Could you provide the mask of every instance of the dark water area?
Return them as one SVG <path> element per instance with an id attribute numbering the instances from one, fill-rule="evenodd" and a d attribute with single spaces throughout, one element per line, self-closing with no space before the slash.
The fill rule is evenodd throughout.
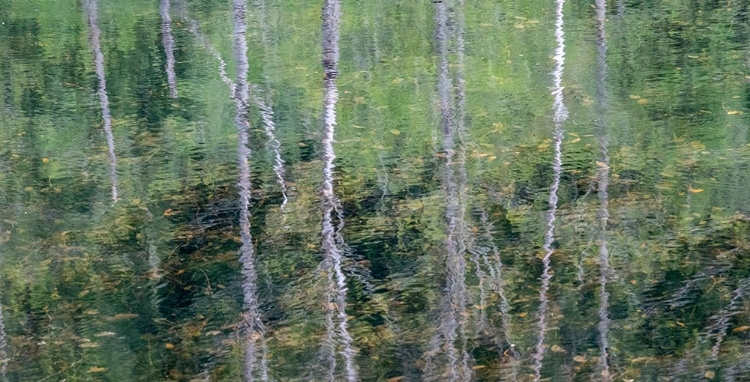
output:
<path id="1" fill-rule="evenodd" d="M 707 1 L 569 0 L 487 1 L 223 0 L 0 0 L 0 381 L 749 381 L 750 369 L 750 1 Z"/>

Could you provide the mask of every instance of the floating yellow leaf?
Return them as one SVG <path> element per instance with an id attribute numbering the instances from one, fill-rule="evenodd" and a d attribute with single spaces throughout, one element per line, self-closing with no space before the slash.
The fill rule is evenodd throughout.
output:
<path id="1" fill-rule="evenodd" d="M 737 332 L 741 332 L 746 331 L 750 329 L 750 326 L 744 325 L 745 326 L 740 326 L 736 328 L 735 327 L 732 331 L 736 333 Z"/>
<path id="2" fill-rule="evenodd" d="M 685 324 L 679 321 L 674 322 L 679 326 L 681 327 L 685 327 Z"/>
<path id="3" fill-rule="evenodd" d="M 641 96 L 637 95 L 629 95 L 629 98 L 635 100 L 641 99 Z"/>
<path id="4" fill-rule="evenodd" d="M 521 318 L 525 317 L 529 314 L 526 312 L 521 312 L 523 313 L 519 313 L 517 316 Z"/>
<path id="5" fill-rule="evenodd" d="M 637 103 L 640 105 L 645 105 L 648 101 L 646 99 L 642 98 L 640 99 L 638 99 Z"/>
<path id="6" fill-rule="evenodd" d="M 175 347 L 175 345 L 171 343 L 166 343 L 165 346 L 166 349 L 174 349 Z"/>
<path id="7" fill-rule="evenodd" d="M 476 366 L 472 366 L 472 370 L 479 370 L 487 367 L 485 366 L 487 365 L 474 365 Z"/>
<path id="8" fill-rule="evenodd" d="M 562 353 L 567 353 L 567 351 L 558 345 L 557 346 L 556 344 L 551 347 L 551 351 L 552 351 L 555 353 L 559 353 L 564 354 Z"/>
<path id="9" fill-rule="evenodd" d="M 392 129 L 390 130 L 391 134 L 392 134 L 396 136 L 400 135 L 402 133 L 398 130 L 396 129 Z"/>
<path id="10" fill-rule="evenodd" d="M 88 373 L 97 373 L 102 372 L 108 369 L 100 367 L 92 366 L 88 371 Z"/>
<path id="11" fill-rule="evenodd" d="M 736 110 L 728 110 L 727 113 L 728 115 L 732 115 L 741 114 L 741 112 Z"/>
<path id="12" fill-rule="evenodd" d="M 693 188 L 689 186 L 688 189 L 689 192 L 694 193 L 700 193 L 704 191 L 703 189 L 699 188 Z"/>
<path id="13" fill-rule="evenodd" d="M 46 158 L 42 158 L 42 162 L 44 163 L 48 163 L 49 161 L 49 159 L 45 157 Z"/>
<path id="14" fill-rule="evenodd" d="M 712 371 L 706 371 L 704 375 L 707 379 L 711 379 L 715 378 L 715 373 Z"/>
<path id="15" fill-rule="evenodd" d="M 120 321 L 134 319 L 140 316 L 138 314 L 130 313 L 123 313 L 121 314 L 117 314 L 113 316 L 109 317 L 106 318 L 106 320 L 111 322 L 114 321 Z"/>
<path id="16" fill-rule="evenodd" d="M 586 357 L 582 355 L 577 355 L 573 357 L 573 360 L 578 363 L 585 363 L 586 361 Z"/>

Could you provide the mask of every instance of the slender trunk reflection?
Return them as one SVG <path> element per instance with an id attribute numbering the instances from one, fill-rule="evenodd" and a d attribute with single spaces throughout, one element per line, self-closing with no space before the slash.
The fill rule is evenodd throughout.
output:
<path id="1" fill-rule="evenodd" d="M 274 112 L 272 106 L 258 95 L 260 92 L 258 88 L 253 86 L 253 98 L 254 102 L 259 109 L 264 128 L 264 132 L 268 140 L 267 144 L 274 158 L 273 170 L 282 195 L 283 200 L 281 206 L 282 210 L 286 205 L 288 200 L 285 176 L 284 160 L 281 155 L 281 145 L 275 134 Z"/>
<path id="2" fill-rule="evenodd" d="M 453 33 L 456 46 L 456 70 L 454 82 L 454 97 L 456 101 L 456 113 L 455 128 L 459 142 L 458 158 L 456 164 L 458 175 L 457 193 L 454 197 L 457 201 L 456 222 L 455 221 L 457 248 L 457 274 L 451 276 L 456 278 L 459 290 L 463 289 L 463 296 L 456 296 L 456 303 L 458 322 L 458 331 L 461 343 L 462 360 L 461 365 L 461 374 L 465 380 L 470 380 L 472 376 L 471 364 L 473 360 L 467 350 L 467 335 L 466 331 L 468 314 L 467 309 L 467 303 L 468 291 L 466 287 L 466 267 L 465 256 L 469 239 L 469 232 L 465 219 L 468 194 L 467 186 L 468 181 L 466 169 L 466 137 L 467 133 L 466 122 L 466 96 L 465 91 L 466 87 L 464 62 L 465 52 L 464 32 L 465 24 L 463 12 L 464 0 L 459 0 L 453 5 L 453 18 L 452 23 L 454 27 Z M 480 280 L 483 287 L 486 280 Z"/>
<path id="3" fill-rule="evenodd" d="M 7 370 L 9 361 L 9 357 L 7 345 L 6 334 L 4 322 L 5 322 L 2 308 L 2 304 L 0 304 L 0 376 L 2 379 L 2 381 L 7 381 Z"/>
<path id="4" fill-rule="evenodd" d="M 498 248 L 495 243 L 492 233 L 493 227 L 485 210 L 481 208 L 480 213 L 480 221 L 483 228 L 482 238 L 490 245 L 490 254 L 489 258 L 485 253 L 482 257 L 482 261 L 489 272 L 491 288 L 497 294 L 500 299 L 500 306 L 503 340 L 506 345 L 501 347 L 506 349 L 503 353 L 509 358 L 510 372 L 504 380 L 513 381 L 517 380 L 517 368 L 520 355 L 516 349 L 513 339 L 510 317 L 510 304 L 507 298 L 505 290 L 505 283 L 503 275 L 503 263 Z"/>
<path id="5" fill-rule="evenodd" d="M 213 46 L 200 29 L 198 21 L 190 17 L 187 11 L 186 5 L 183 0 L 177 0 L 176 7 L 178 13 L 188 26 L 188 29 L 196 39 L 217 61 L 219 65 L 218 72 L 220 79 L 229 87 L 230 93 L 230 97 L 234 98 L 235 90 L 235 83 L 228 76 L 226 70 L 226 63 L 218 50 Z"/>
<path id="6" fill-rule="evenodd" d="M 534 380 L 538 382 L 541 378 L 541 371 L 544 358 L 544 344 L 547 327 L 546 316 L 549 303 L 547 294 L 551 277 L 550 258 L 553 252 L 552 246 L 556 240 L 554 235 L 558 198 L 557 194 L 560 184 L 562 169 L 562 158 L 561 147 L 563 139 L 563 124 L 569 114 L 564 103 L 562 80 L 565 58 L 565 47 L 563 15 L 564 0 L 556 0 L 555 36 L 557 43 L 554 56 L 555 66 L 553 73 L 553 84 L 552 93 L 554 100 L 553 106 L 554 112 L 554 157 L 552 165 L 553 171 L 553 179 L 549 194 L 549 208 L 546 215 L 547 227 L 544 237 L 543 271 L 541 276 L 540 305 L 537 313 L 538 319 L 537 327 L 538 333 L 538 338 L 533 356 L 534 362 Z"/>
<path id="7" fill-rule="evenodd" d="M 170 10 L 171 8 L 170 0 L 161 0 L 159 9 L 162 21 L 162 42 L 166 57 L 166 71 L 170 97 L 173 98 L 177 98 L 177 87 L 175 69 L 174 44 L 174 40 L 172 35 Z"/>
<path id="8" fill-rule="evenodd" d="M 247 58 L 246 25 L 246 6 L 244 0 L 233 0 L 233 22 L 234 50 L 237 67 L 237 77 L 234 96 L 237 111 L 235 120 L 238 131 L 238 148 L 240 231 L 241 238 L 240 259 L 242 265 L 245 318 L 243 323 L 245 347 L 245 379 L 249 381 L 255 380 L 255 372 L 259 367 L 260 379 L 264 381 L 268 381 L 267 358 L 267 349 L 265 341 L 265 327 L 261 319 L 257 291 L 257 272 L 255 266 L 255 253 L 250 229 L 249 212 L 249 200 L 251 196 L 249 157 L 251 153 L 247 146 L 248 142 L 249 125 L 248 118 L 249 86 L 247 80 L 248 62 Z"/>
<path id="9" fill-rule="evenodd" d="M 596 130 L 601 152 L 600 163 L 597 170 L 598 186 L 598 196 L 600 204 L 598 215 L 599 219 L 599 234 L 600 292 L 599 321 L 598 325 L 600 354 L 598 365 L 601 381 L 611 381 L 609 358 L 609 345 L 608 336 L 610 327 L 609 308 L 609 294 L 607 290 L 607 285 L 611 271 L 609 253 L 607 242 L 607 227 L 609 215 L 609 197 L 608 192 L 610 159 L 608 153 L 609 138 L 604 116 L 608 108 L 608 101 L 606 91 L 606 83 L 608 70 L 606 61 L 607 51 L 607 45 L 605 29 L 606 5 L 606 0 L 596 0 L 597 33 L 596 37 L 597 53 L 597 108 Z"/>
<path id="10" fill-rule="evenodd" d="M 100 31 L 98 25 L 98 9 L 97 0 L 85 0 L 84 4 L 87 14 L 91 48 L 94 53 L 95 63 L 95 69 L 98 81 L 98 94 L 102 113 L 103 125 L 108 145 L 108 153 L 110 165 L 109 173 L 111 184 L 111 194 L 114 202 L 118 202 L 118 192 L 117 163 L 116 159 L 114 137 L 112 131 L 108 96 L 106 86 L 104 63 L 104 57 L 101 49 L 100 36 Z"/>
<path id="11" fill-rule="evenodd" d="M 462 139 L 465 132 L 465 126 L 462 120 L 457 126 L 454 121 L 456 111 L 451 102 L 451 85 L 449 61 L 448 57 L 450 40 L 448 28 L 448 15 L 446 2 L 435 2 L 435 22 L 438 57 L 438 92 L 443 155 L 445 159 L 441 184 L 445 190 L 446 204 L 445 210 L 446 228 L 445 242 L 447 277 L 445 294 L 442 299 L 438 332 L 431 342 L 430 349 L 426 356 L 425 374 L 430 378 L 436 378 L 434 368 L 434 357 L 443 350 L 447 358 L 447 370 L 438 377 L 453 381 L 466 381 L 472 378 L 471 358 L 466 349 L 466 322 L 467 290 L 465 282 L 466 270 L 465 254 L 466 250 L 465 240 L 464 205 L 462 197 L 466 190 L 466 176 L 464 164 L 465 151 L 459 150 L 458 161 L 454 160 L 456 144 L 455 139 L 456 132 Z M 465 87 L 462 70 L 463 59 L 459 57 L 459 68 L 456 79 L 456 98 L 459 120 L 463 118 L 465 113 L 464 92 Z M 457 34 L 461 36 L 459 41 L 457 36 L 457 53 L 460 57 L 463 53 L 463 32 L 459 29 Z M 456 342 L 460 342 L 461 348 L 456 349 Z M 459 178 L 457 183 L 455 167 Z"/>
<path id="12" fill-rule="evenodd" d="M 274 164 L 273 169 L 283 198 L 281 206 L 282 209 L 287 205 L 288 199 L 285 177 L 285 163 L 281 155 L 281 145 L 275 134 L 274 112 L 272 102 L 272 93 L 269 79 L 264 66 L 263 75 L 265 82 L 265 99 L 259 95 L 263 93 L 258 87 L 254 87 L 253 96 L 255 104 L 259 108 L 264 128 L 268 141 L 267 145 L 274 157 Z M 268 46 L 268 34 L 267 11 L 264 0 L 260 0 L 258 4 L 261 43 L 266 51 L 264 63 L 269 61 Z"/>
<path id="13" fill-rule="evenodd" d="M 327 341 L 338 341 L 323 346 L 335 348 L 341 347 L 340 352 L 344 360 L 346 380 L 352 382 L 358 380 L 352 336 L 348 332 L 347 302 L 346 297 L 347 293 L 346 278 L 342 270 L 341 231 L 336 229 L 334 220 L 337 216 L 341 222 L 339 202 L 334 192 L 333 183 L 335 153 L 333 148 L 336 120 L 336 103 L 338 99 L 338 91 L 335 80 L 338 74 L 339 44 L 339 25 L 341 13 L 339 0 L 325 0 L 322 9 L 322 45 L 323 53 L 322 62 L 324 74 L 324 117 L 322 144 L 323 160 L 322 206 L 323 208 L 322 245 L 325 255 L 322 268 L 326 272 L 328 280 L 328 290 L 327 319 L 328 326 Z M 328 377 L 333 377 L 335 373 L 335 357 L 330 357 L 333 359 Z M 337 328 L 330 326 L 335 320 Z"/>

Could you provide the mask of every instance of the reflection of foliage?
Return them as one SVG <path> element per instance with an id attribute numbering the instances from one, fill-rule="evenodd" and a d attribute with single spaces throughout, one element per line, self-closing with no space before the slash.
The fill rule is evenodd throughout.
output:
<path id="1" fill-rule="evenodd" d="M 48 0 L 37 2 L 38 12 L 19 2 L 0 1 L 0 56 L 2 73 L 0 135 L 0 247 L 2 262 L 0 294 L 11 356 L 9 379 L 128 380 L 237 380 L 242 368 L 237 326 L 241 317 L 232 106 L 211 57 L 198 47 L 188 30 L 174 22 L 180 99 L 168 99 L 157 5 L 146 1 L 104 2 L 100 19 L 120 166 L 123 200 L 113 207 L 108 201 L 105 147 L 93 93 L 95 83 L 81 10 Z M 747 300 L 750 273 L 747 216 L 750 156 L 746 126 L 748 88 L 742 63 L 748 30 L 741 11 L 707 2 L 630 2 L 623 20 L 610 16 L 611 130 L 610 240 L 613 274 L 610 283 L 612 369 L 620 379 L 650 380 L 673 372 L 685 378 L 747 376 L 750 312 Z M 375 287 L 371 295 L 356 281 L 349 285 L 349 314 L 361 374 L 373 380 L 418 379 L 445 273 L 442 248 L 445 226 L 436 152 L 434 104 L 435 62 L 431 44 L 432 4 L 403 1 L 344 2 L 336 186 L 345 209 L 347 243 L 371 270 Z M 548 2 L 479 1 L 467 7 L 467 167 L 472 206 L 486 210 L 501 260 L 515 348 L 524 360 L 533 345 L 540 269 L 539 253 L 550 168 L 549 29 Z M 313 375 L 324 330 L 323 286 L 320 282 L 318 111 L 321 100 L 318 43 L 319 1 L 277 1 L 267 8 L 271 34 L 266 48 L 251 38 L 251 80 L 261 81 L 261 65 L 266 65 L 292 197 L 283 214 L 262 130 L 252 130 L 254 200 L 251 210 L 259 264 L 262 307 L 268 322 L 271 367 L 279 381 Z M 569 41 L 566 83 L 572 116 L 566 134 L 557 249 L 552 256 L 551 317 L 544 374 L 586 381 L 595 370 L 599 353 L 595 329 L 599 271 L 595 249 L 597 143 L 593 136 L 593 45 L 585 32 Z M 479 381 L 508 371 L 515 355 L 494 333 L 481 332 L 469 341 Z M 189 8 L 217 49 L 231 58 L 225 34 L 228 8 L 216 1 L 188 1 Z M 502 327 L 501 297 L 490 291 L 485 306 L 470 306 L 472 318 L 483 308 L 490 328 Z M 570 3 L 570 25 L 585 31 L 592 16 L 588 1 Z M 467 278 L 471 301 L 479 301 L 479 279 L 471 268 Z M 473 215 L 477 245 L 485 250 L 481 221 Z M 149 261 L 150 250 L 159 255 L 158 271 Z"/>

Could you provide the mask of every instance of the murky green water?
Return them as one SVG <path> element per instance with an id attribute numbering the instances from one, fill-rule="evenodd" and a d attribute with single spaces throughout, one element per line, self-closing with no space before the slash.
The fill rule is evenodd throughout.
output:
<path id="1" fill-rule="evenodd" d="M 121 0 L 0 0 L 0 381 L 640 381 L 750 381 L 750 29 L 748 0 L 523 0 L 368 0 Z"/>

